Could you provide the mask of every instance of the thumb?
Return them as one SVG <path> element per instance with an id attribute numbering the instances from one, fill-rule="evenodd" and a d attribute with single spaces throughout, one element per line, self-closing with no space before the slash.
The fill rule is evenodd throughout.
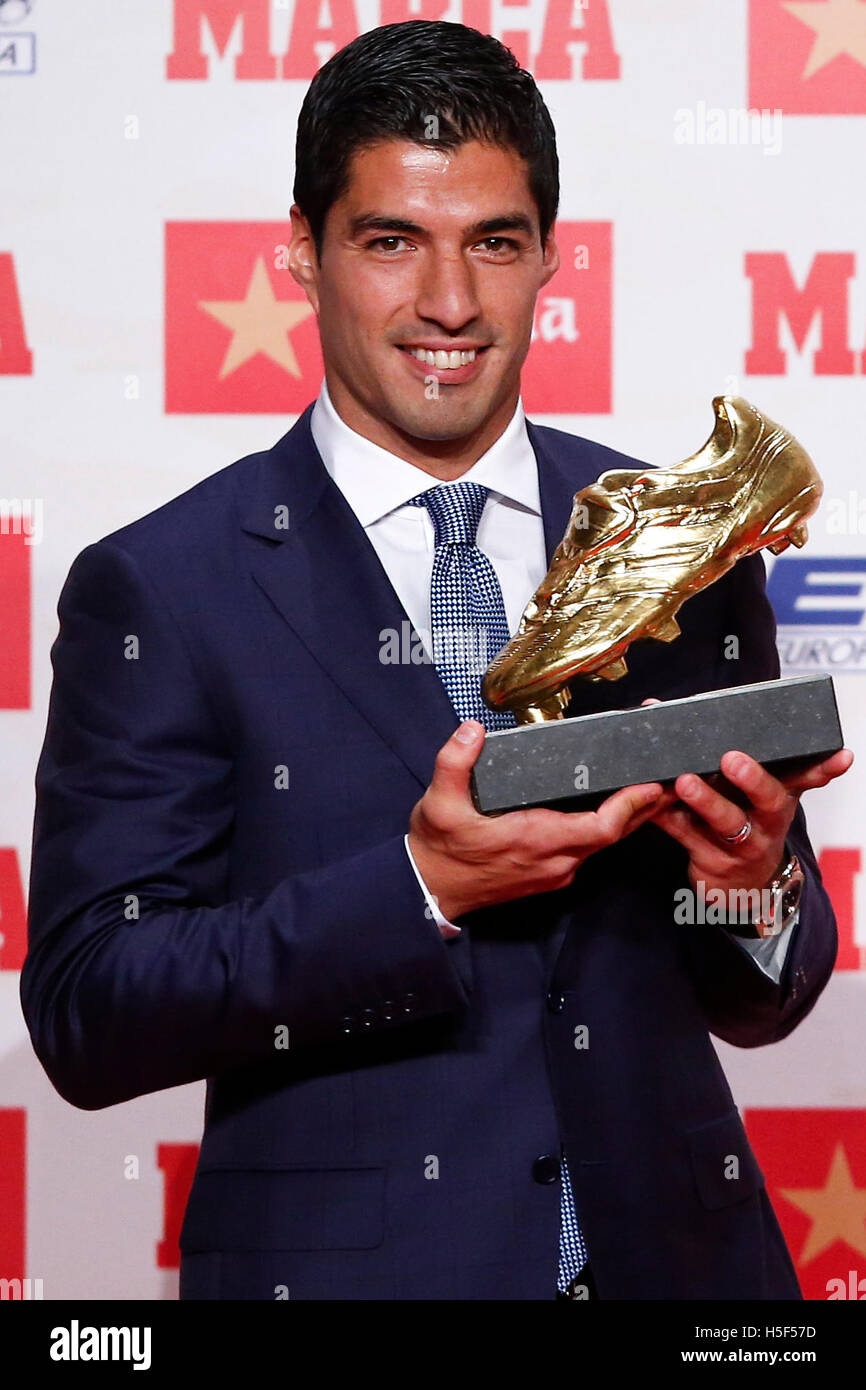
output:
<path id="1" fill-rule="evenodd" d="M 478 720 L 464 720 L 441 748 L 436 759 L 430 789 L 442 795 L 455 795 L 465 799 L 469 793 L 470 772 L 483 746 L 484 738 L 484 727 Z"/>

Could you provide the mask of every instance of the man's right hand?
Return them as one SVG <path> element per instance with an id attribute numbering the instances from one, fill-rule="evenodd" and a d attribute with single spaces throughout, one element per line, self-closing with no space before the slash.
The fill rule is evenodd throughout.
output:
<path id="1" fill-rule="evenodd" d="M 489 818 L 476 811 L 470 795 L 470 772 L 483 746 L 484 729 L 480 721 L 465 720 L 438 753 L 431 783 L 410 814 L 409 845 L 420 874 L 443 915 L 451 921 L 468 911 L 513 899 L 563 888 L 570 884 L 578 867 L 593 853 L 622 839 L 676 797 L 657 783 L 630 786 L 617 791 L 592 812 L 559 812 L 543 808 L 515 811 Z"/>

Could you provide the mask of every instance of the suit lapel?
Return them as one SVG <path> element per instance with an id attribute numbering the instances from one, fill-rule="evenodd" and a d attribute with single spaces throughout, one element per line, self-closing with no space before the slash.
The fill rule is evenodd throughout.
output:
<path id="1" fill-rule="evenodd" d="M 425 788 L 429 782 L 437 750 L 455 730 L 459 722 L 436 670 L 429 662 L 383 662 L 387 632 L 395 633 L 401 656 L 422 650 L 409 619 L 360 522 L 327 471 L 316 448 L 309 425 L 310 406 L 292 429 L 263 459 L 254 497 L 243 507 L 242 527 L 257 539 L 251 566 L 254 578 L 315 659 Z M 284 530 L 274 527 L 281 506 L 289 521 Z"/>
<path id="2" fill-rule="evenodd" d="M 571 511 L 575 492 L 586 483 L 593 480 L 589 474 L 584 478 L 573 460 L 567 467 L 559 461 L 545 444 L 540 428 L 527 420 L 527 431 L 537 460 L 539 484 L 547 565 L 551 563 L 555 549 L 562 539 Z"/>

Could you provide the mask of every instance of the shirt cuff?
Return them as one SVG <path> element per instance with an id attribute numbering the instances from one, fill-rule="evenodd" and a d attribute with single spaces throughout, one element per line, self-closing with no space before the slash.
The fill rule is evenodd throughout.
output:
<path id="1" fill-rule="evenodd" d="M 762 938 L 744 938 L 731 935 L 739 946 L 750 954 L 764 973 L 777 984 L 780 983 L 782 970 L 796 924 L 799 920 L 799 906 L 782 931 L 777 936 Z"/>
<path id="2" fill-rule="evenodd" d="M 404 845 L 411 865 L 425 897 L 429 914 L 445 939 L 453 938 L 461 934 L 462 929 L 445 918 L 439 910 L 436 900 L 430 893 L 423 879 L 412 854 L 409 844 L 409 837 L 407 832 L 404 836 Z"/>

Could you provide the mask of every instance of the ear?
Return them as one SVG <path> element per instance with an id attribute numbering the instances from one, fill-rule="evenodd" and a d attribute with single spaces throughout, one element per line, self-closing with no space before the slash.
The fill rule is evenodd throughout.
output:
<path id="1" fill-rule="evenodd" d="M 552 231 L 545 242 L 544 250 L 542 276 L 542 285 L 546 284 L 556 272 L 560 265 L 560 256 Z"/>
<path id="2" fill-rule="evenodd" d="M 318 285 L 319 267 L 313 235 L 308 222 L 297 204 L 293 204 L 290 210 L 292 233 L 288 256 L 288 267 L 294 279 L 303 290 L 317 315 L 319 311 Z"/>

